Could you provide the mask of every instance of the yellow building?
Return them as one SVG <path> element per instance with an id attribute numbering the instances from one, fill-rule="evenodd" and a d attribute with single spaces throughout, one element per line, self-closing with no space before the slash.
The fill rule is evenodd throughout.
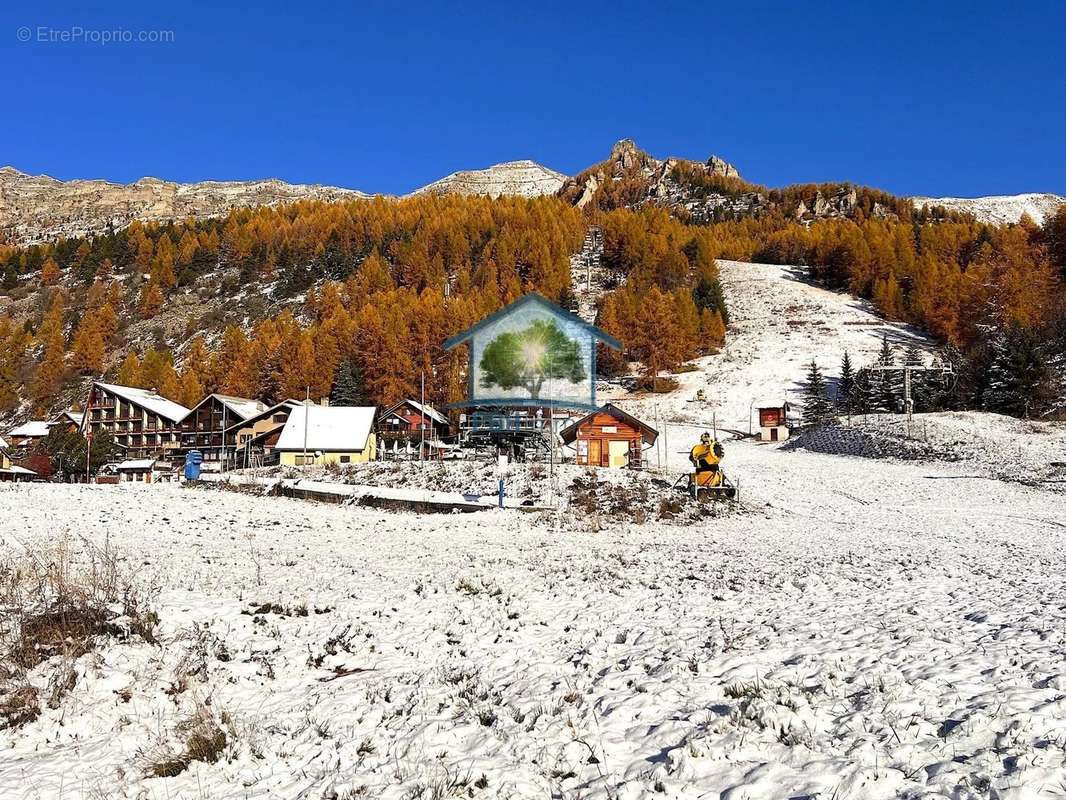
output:
<path id="1" fill-rule="evenodd" d="M 373 429 L 377 408 L 367 407 L 302 405 L 291 410 L 274 450 L 280 454 L 280 464 L 290 466 L 363 463 L 376 458 L 376 439 Z"/>

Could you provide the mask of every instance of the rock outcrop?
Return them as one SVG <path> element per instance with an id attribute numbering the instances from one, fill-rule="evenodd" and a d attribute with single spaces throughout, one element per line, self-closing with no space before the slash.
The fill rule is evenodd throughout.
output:
<path id="1" fill-rule="evenodd" d="M 349 189 L 318 185 L 292 184 L 276 179 L 256 181 L 209 181 L 185 184 L 146 177 L 127 185 L 100 180 L 81 180 L 61 181 L 45 175 L 31 176 L 9 166 L 0 168 L 0 231 L 9 243 L 25 244 L 100 232 L 110 227 L 123 228 L 135 219 L 147 222 L 218 216 L 235 207 L 252 207 L 285 203 L 305 199 L 332 201 L 366 197 L 364 193 Z"/>
<path id="2" fill-rule="evenodd" d="M 532 197 L 555 194 L 566 180 L 566 176 L 530 160 L 520 160 L 497 164 L 481 170 L 459 171 L 418 189 L 410 194 L 447 194 L 480 195 L 492 197 L 507 196 Z"/>
<path id="3" fill-rule="evenodd" d="M 748 213 L 759 203 L 758 193 L 748 191 L 736 167 L 715 155 L 702 162 L 671 157 L 660 160 L 639 149 L 631 139 L 622 139 L 614 145 L 608 159 L 567 180 L 559 193 L 578 207 L 584 207 L 593 201 L 610 182 L 622 188 L 621 204 L 632 207 L 653 203 L 688 212 L 698 221 L 705 221 L 723 211 L 730 213 Z M 714 184 L 713 179 L 732 179 L 736 184 L 726 188 L 721 180 Z M 606 205 L 611 206 L 620 204 L 613 199 Z"/>

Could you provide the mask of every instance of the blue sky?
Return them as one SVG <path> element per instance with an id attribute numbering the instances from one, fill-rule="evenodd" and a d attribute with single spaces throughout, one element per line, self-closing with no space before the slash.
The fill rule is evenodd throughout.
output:
<path id="1" fill-rule="evenodd" d="M 1066 194 L 1066 3 L 825 3 L 810 4 L 626 3 L 258 3 L 246 5 L 178 3 L 47 4 L 11 1 L 0 12 L 0 53 L 6 116 L 0 128 L 0 160 L 27 172 L 128 181 L 147 174 L 174 180 L 278 178 L 401 193 L 458 169 L 529 157 L 570 175 L 605 157 L 614 141 L 629 136 L 651 153 L 703 159 L 713 152 L 736 164 L 746 178 L 769 185 L 845 179 L 903 194 L 972 195 L 1044 190 Z M 84 31 L 173 31 L 172 43 L 56 41 L 79 27 Z"/>

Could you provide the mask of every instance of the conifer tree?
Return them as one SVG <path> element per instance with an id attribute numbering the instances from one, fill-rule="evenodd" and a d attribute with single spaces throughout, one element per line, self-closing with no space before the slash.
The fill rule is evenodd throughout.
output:
<path id="1" fill-rule="evenodd" d="M 138 309 L 139 313 L 142 318 L 148 318 L 155 315 L 161 308 L 164 302 L 164 297 L 158 281 L 154 277 L 146 283 L 142 289 L 138 304 Z"/>
<path id="2" fill-rule="evenodd" d="M 836 395 L 836 405 L 839 410 L 848 414 L 852 414 L 855 388 L 855 377 L 849 354 L 846 350 L 842 358 L 840 376 L 837 386 Z"/>
<path id="3" fill-rule="evenodd" d="M 827 424 L 832 420 L 832 405 L 828 395 L 827 386 L 821 371 L 816 362 L 812 360 L 809 366 L 806 380 L 803 391 L 804 402 L 803 415 L 804 422 L 809 425 L 819 426 Z"/>
<path id="4" fill-rule="evenodd" d="M 870 370 L 861 367 L 856 373 L 852 390 L 850 394 L 850 406 L 852 413 L 861 414 L 868 414 L 873 410 L 874 400 L 874 388 L 872 384 Z"/>
<path id="5" fill-rule="evenodd" d="M 98 374 L 102 372 L 104 359 L 106 354 L 104 337 L 98 315 L 91 312 L 83 317 L 75 334 L 72 346 L 71 365 L 83 375 Z"/>
<path id="6" fill-rule="evenodd" d="M 986 410 L 1022 417 L 1038 416 L 1055 405 L 1058 400 L 1054 377 L 1049 367 L 1047 355 L 1041 341 L 1031 332 L 1014 325 L 1006 330 L 997 332 L 991 341 L 992 358 L 988 368 L 983 403 Z"/>
<path id="7" fill-rule="evenodd" d="M 882 368 L 874 371 L 871 379 L 873 392 L 871 411 L 892 413 L 896 411 L 900 394 L 898 387 L 898 371 L 890 368 L 895 366 L 895 356 L 886 334 L 882 341 L 882 346 L 875 366 Z"/>
<path id="8" fill-rule="evenodd" d="M 363 406 L 370 405 L 362 386 L 362 378 L 358 361 L 354 358 L 346 358 L 339 363 L 336 371 L 330 396 L 331 404 L 342 406 Z"/>
<path id="9" fill-rule="evenodd" d="M 726 333 L 726 328 L 720 312 L 705 307 L 701 313 L 700 336 L 705 351 L 722 347 L 725 343 Z"/>
<path id="10" fill-rule="evenodd" d="M 135 352 L 131 350 L 127 354 L 119 369 L 115 379 L 119 385 L 137 388 L 142 388 L 141 371 L 141 364 L 140 360 Z"/>
<path id="11" fill-rule="evenodd" d="M 723 290 L 720 281 L 717 277 L 710 278 L 701 277 L 692 291 L 694 301 L 700 311 L 707 310 L 718 312 L 724 324 L 728 326 L 729 318 Z"/>
<path id="12" fill-rule="evenodd" d="M 52 286 L 58 283 L 61 276 L 61 272 L 57 263 L 52 257 L 48 257 L 44 262 L 41 269 L 41 281 L 44 286 Z"/>

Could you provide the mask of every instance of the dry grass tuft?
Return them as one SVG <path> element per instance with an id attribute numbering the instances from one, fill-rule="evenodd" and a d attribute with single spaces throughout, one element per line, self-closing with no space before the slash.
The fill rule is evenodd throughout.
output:
<path id="1" fill-rule="evenodd" d="M 117 554 L 108 547 L 100 548 L 84 540 L 76 553 L 70 539 L 64 538 L 48 550 L 28 550 L 0 558 L 0 727 L 18 727 L 34 720 L 40 713 L 40 695 L 43 690 L 49 708 L 56 709 L 78 681 L 74 661 L 93 650 L 101 637 L 128 638 L 135 635 L 153 644 L 158 617 L 147 609 L 145 601 L 119 570 Z M 45 674 L 33 674 L 43 665 L 48 665 Z"/>

